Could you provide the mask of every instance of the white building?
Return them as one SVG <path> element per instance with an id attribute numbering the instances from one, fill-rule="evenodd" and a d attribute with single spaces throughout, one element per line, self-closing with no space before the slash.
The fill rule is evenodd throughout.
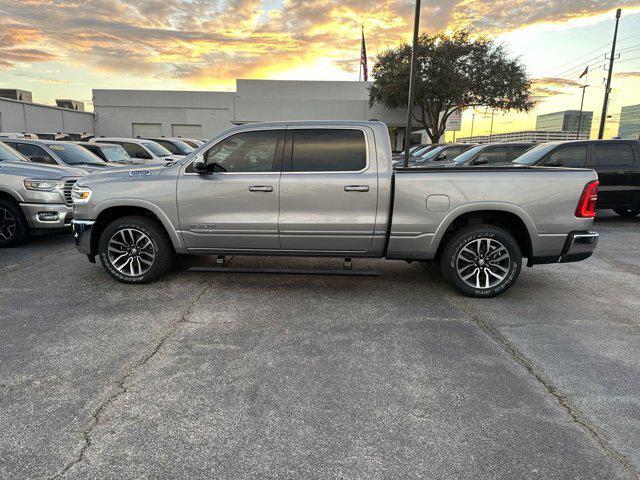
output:
<path id="1" fill-rule="evenodd" d="M 233 125 L 264 121 L 293 120 L 381 120 L 389 126 L 392 143 L 395 149 L 402 149 L 407 110 L 391 111 L 379 105 L 369 106 L 369 82 L 322 81 L 238 80 L 236 83 L 236 92 L 122 90 L 93 89 L 94 110 L 96 117 L 96 136 L 176 136 L 198 138 L 210 138 Z"/>
<path id="2" fill-rule="evenodd" d="M 62 108 L 6 98 L 0 98 L 0 133 L 57 133 L 94 134 L 94 117 L 92 113 Z"/>
<path id="3" fill-rule="evenodd" d="M 484 135 L 458 138 L 457 141 L 463 143 L 477 143 L 482 144 L 496 142 L 525 142 L 538 143 L 556 141 L 577 140 L 577 132 L 549 131 L 539 131 L 533 130 L 531 131 L 525 131 L 502 133 L 495 133 L 491 135 Z M 588 132 L 581 132 L 579 136 L 580 140 L 586 140 L 590 137 Z"/>

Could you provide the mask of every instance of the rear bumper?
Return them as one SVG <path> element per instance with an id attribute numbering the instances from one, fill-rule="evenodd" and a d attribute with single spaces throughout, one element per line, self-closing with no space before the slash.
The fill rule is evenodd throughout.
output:
<path id="1" fill-rule="evenodd" d="M 599 233 L 588 231 L 586 232 L 572 232 L 567 235 L 561 254 L 557 256 L 533 257 L 528 260 L 528 267 L 539 264 L 562 263 L 574 262 L 584 260 L 590 257 L 596 249 L 599 237 Z"/>
<path id="2" fill-rule="evenodd" d="M 79 252 L 85 254 L 90 255 L 94 254 L 91 250 L 91 231 L 95 222 L 91 220 L 72 220 L 72 225 L 74 238 L 74 242 Z"/>
<path id="3" fill-rule="evenodd" d="M 35 229 L 59 229 L 71 226 L 73 212 L 72 207 L 62 204 L 54 204 L 22 203 L 20 206 L 24 214 L 30 228 Z"/>

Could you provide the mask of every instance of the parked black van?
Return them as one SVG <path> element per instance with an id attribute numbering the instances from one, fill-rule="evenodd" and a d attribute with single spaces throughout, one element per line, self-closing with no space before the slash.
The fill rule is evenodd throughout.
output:
<path id="1" fill-rule="evenodd" d="M 630 217 L 640 214 L 640 141 L 630 140 L 589 140 L 583 141 L 552 142 L 539 145 L 526 152 L 513 162 L 517 164 L 562 167 L 577 167 L 592 168 L 598 173 L 599 181 L 597 208 L 602 209 L 612 209 L 619 215 Z"/>

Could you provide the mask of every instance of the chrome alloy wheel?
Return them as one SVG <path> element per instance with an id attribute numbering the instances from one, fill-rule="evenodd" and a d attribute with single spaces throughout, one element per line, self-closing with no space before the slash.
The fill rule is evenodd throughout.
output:
<path id="1" fill-rule="evenodd" d="M 11 211 L 7 209 L 0 207 L 0 240 L 4 241 L 12 238 L 16 231 L 17 223 L 15 218 Z"/>
<path id="2" fill-rule="evenodd" d="M 503 244 L 494 239 L 488 238 L 479 238 L 470 242 L 463 247 L 458 254 L 456 260 L 456 266 L 457 272 L 460 277 L 465 283 L 473 288 L 482 289 L 488 289 L 494 287 L 504 280 L 509 272 L 511 265 L 511 258 L 508 251 Z"/>
<path id="3" fill-rule="evenodd" d="M 109 260 L 113 267 L 122 274 L 128 276 L 140 276 L 147 272 L 153 265 L 155 257 L 155 249 L 152 242 L 147 235 L 138 229 L 129 228 L 119 230 L 113 234 L 108 243 L 108 254 Z"/>

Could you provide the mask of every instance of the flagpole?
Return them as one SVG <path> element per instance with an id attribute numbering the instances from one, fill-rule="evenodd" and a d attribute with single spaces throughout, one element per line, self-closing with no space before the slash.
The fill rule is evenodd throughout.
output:
<path id="1" fill-rule="evenodd" d="M 362 37 L 364 34 L 363 29 L 363 25 L 361 25 L 362 30 L 361 43 L 361 48 L 359 62 L 359 75 L 358 79 L 359 83 L 361 81 L 362 73 Z"/>

